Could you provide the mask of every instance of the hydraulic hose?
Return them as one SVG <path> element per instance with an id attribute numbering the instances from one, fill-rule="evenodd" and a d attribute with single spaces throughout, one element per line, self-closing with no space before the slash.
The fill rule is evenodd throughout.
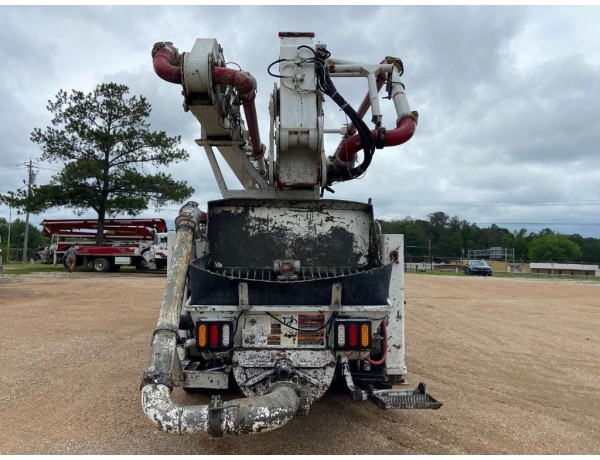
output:
<path id="1" fill-rule="evenodd" d="M 377 360 L 373 360 L 370 356 L 367 356 L 363 359 L 372 365 L 378 366 L 383 364 L 385 362 L 387 355 L 387 348 L 388 344 L 387 335 L 387 330 L 386 321 L 385 318 L 382 322 L 382 331 L 383 339 L 382 350 L 382 354 L 381 358 Z"/>
<path id="2" fill-rule="evenodd" d="M 368 128 L 362 119 L 362 116 L 357 113 L 338 92 L 330 76 L 326 66 L 326 59 L 331 55 L 325 48 L 318 47 L 316 51 L 309 47 L 304 45 L 298 48 L 306 48 L 311 50 L 314 54 L 315 71 L 317 79 L 317 88 L 324 94 L 328 96 L 341 108 L 351 121 L 358 132 L 364 154 L 363 162 L 359 166 L 346 169 L 341 171 L 334 168 L 327 170 L 328 184 L 338 181 L 344 181 L 354 179 L 361 176 L 366 171 L 370 164 L 376 147 L 375 143 Z"/>

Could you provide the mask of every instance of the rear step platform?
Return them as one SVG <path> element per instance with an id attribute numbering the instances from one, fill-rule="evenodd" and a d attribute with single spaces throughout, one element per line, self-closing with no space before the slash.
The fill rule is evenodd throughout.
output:
<path id="1" fill-rule="evenodd" d="M 390 389 L 388 390 L 371 390 L 368 397 L 378 406 L 382 409 L 439 409 L 443 403 L 439 402 L 426 393 L 424 383 L 419 383 L 417 389 L 411 390 Z"/>

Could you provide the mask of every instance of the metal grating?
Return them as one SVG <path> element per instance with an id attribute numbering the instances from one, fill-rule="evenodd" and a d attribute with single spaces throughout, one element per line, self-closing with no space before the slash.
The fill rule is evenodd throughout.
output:
<path id="1" fill-rule="evenodd" d="M 231 278 L 256 281 L 281 281 L 280 277 L 271 269 L 246 268 L 240 267 L 220 267 L 212 270 L 214 273 Z M 366 269 L 345 267 L 307 267 L 294 274 L 298 277 L 289 281 L 303 281 L 333 278 L 357 274 L 366 271 Z"/>
<path id="2" fill-rule="evenodd" d="M 383 409 L 437 409 L 441 407 L 442 403 L 436 400 L 426 393 L 424 384 L 420 383 L 417 389 L 413 390 L 376 390 L 371 392 L 369 396 L 372 401 L 378 406 Z"/>

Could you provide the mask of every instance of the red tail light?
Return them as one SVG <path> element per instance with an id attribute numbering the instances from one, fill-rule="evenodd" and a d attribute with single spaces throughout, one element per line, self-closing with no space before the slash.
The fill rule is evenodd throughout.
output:
<path id="1" fill-rule="evenodd" d="M 210 327 L 210 333 L 209 337 L 210 337 L 209 343 L 211 348 L 216 348 L 219 344 L 219 327 L 216 323 L 212 323 Z"/>
<path id="2" fill-rule="evenodd" d="M 358 325 L 355 323 L 353 323 L 348 326 L 348 342 L 349 346 L 351 349 L 355 349 L 358 343 Z"/>

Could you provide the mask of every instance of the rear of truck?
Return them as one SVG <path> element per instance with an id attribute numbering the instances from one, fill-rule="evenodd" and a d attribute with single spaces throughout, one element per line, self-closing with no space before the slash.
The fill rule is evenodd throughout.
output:
<path id="1" fill-rule="evenodd" d="M 378 64 L 365 64 L 332 57 L 325 44 L 316 42 L 313 32 L 279 32 L 280 54 L 266 70 L 279 81 L 270 96 L 268 148 L 261 141 L 255 103 L 257 80 L 244 70 L 229 68 L 216 38 L 197 38 L 190 52 L 180 53 L 171 42 L 157 42 L 152 49 L 153 67 L 160 79 L 181 86 L 185 109 L 195 116 L 201 127 L 197 144 L 203 147 L 223 198 L 209 203 L 206 215 L 192 201 L 183 206 L 176 221 L 176 232 L 159 320 L 153 337 L 150 361 L 141 383 L 142 407 L 149 418 L 163 431 L 178 433 L 204 431 L 213 435 L 255 433 L 280 427 L 297 415 L 307 415 L 312 404 L 334 384 L 345 387 L 353 400 L 371 400 L 382 408 L 437 408 L 442 405 L 426 394 L 423 383 L 413 390 L 405 387 L 403 256 L 403 235 L 382 235 L 374 218 L 372 204 L 322 198 L 335 184 L 363 177 L 377 149 L 404 144 L 414 135 L 419 114 L 411 110 L 400 78 L 404 71 L 401 59 L 387 56 Z M 175 385 L 185 389 L 239 389 L 246 397 L 224 402 L 216 395 L 208 405 L 182 406 L 169 399 Z M 366 79 L 368 91 L 357 111 L 335 89 L 334 77 Z M 327 95 L 347 119 L 340 129 L 326 129 L 323 103 Z M 383 88 L 394 109 L 395 127 L 385 129 L 378 94 Z M 341 135 L 340 143 L 329 157 L 325 151 L 324 134 Z M 221 168 L 227 165 L 244 190 L 230 189 Z M 198 240 L 200 220 L 206 224 L 205 238 Z M 370 109 L 373 130 L 362 119 Z M 215 148 L 223 159 L 217 162 Z"/>

